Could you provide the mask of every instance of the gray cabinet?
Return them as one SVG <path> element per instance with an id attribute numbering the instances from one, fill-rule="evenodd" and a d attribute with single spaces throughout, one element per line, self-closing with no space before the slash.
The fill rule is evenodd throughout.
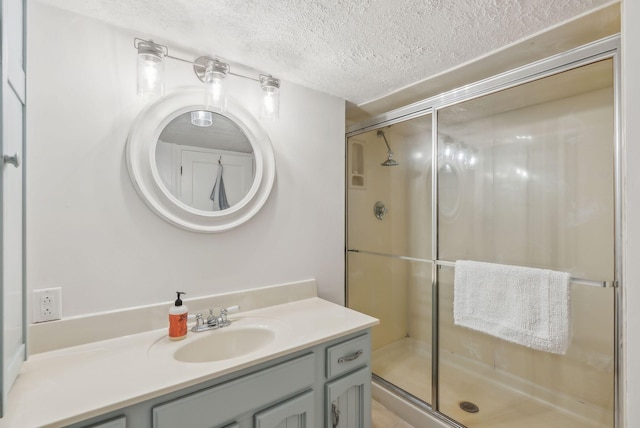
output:
<path id="1" fill-rule="evenodd" d="M 242 420 L 247 410 L 261 409 L 283 398 L 312 387 L 314 383 L 315 354 L 311 353 L 250 375 L 240 377 L 236 379 L 196 393 L 153 407 L 153 428 L 171 428 L 182 427 L 199 428 L 222 427 L 234 422 Z"/>
<path id="2" fill-rule="evenodd" d="M 126 418 L 123 416 L 115 419 L 111 419 L 111 420 L 92 425 L 87 428 L 127 428 L 126 422 Z"/>
<path id="3" fill-rule="evenodd" d="M 325 426 L 328 428 L 369 428 L 371 424 L 370 402 L 371 398 L 371 374 L 369 368 L 363 368 L 330 382 L 326 383 L 326 422 Z"/>
<path id="4" fill-rule="evenodd" d="M 371 373 L 370 368 L 370 333 L 366 331 L 345 336 L 305 349 L 190 387 L 161 396 L 72 425 L 67 428 L 178 428 L 319 428 L 324 426 L 332 428 L 370 428 Z M 337 424 L 333 425 L 335 415 L 340 415 Z"/>
<path id="5" fill-rule="evenodd" d="M 369 333 L 342 342 L 326 348 L 326 377 L 328 381 L 325 385 L 325 428 L 369 428 L 371 424 L 370 402 L 371 398 L 371 381 L 370 358 L 371 343 Z"/>
<path id="6" fill-rule="evenodd" d="M 123 416 L 121 416 L 121 417 L 107 421 L 98 423 L 87 428 L 127 428 L 127 420 L 128 419 Z"/>

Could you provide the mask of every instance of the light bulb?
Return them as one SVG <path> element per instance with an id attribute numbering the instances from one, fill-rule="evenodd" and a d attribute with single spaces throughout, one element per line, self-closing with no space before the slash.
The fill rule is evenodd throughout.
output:
<path id="1" fill-rule="evenodd" d="M 279 114 L 278 96 L 277 93 L 268 92 L 263 95 L 261 115 L 262 118 L 265 119 L 273 120 L 278 118 Z"/>
<path id="2" fill-rule="evenodd" d="M 444 158 L 447 160 L 453 160 L 455 157 L 455 147 L 453 142 L 447 141 L 444 144 Z"/>
<path id="3" fill-rule="evenodd" d="M 265 120 L 270 120 L 272 121 L 278 119 L 279 115 L 279 94 L 280 80 L 268 75 L 261 75 L 260 78 L 261 87 L 263 91 L 262 103 L 260 111 L 260 117 Z"/>

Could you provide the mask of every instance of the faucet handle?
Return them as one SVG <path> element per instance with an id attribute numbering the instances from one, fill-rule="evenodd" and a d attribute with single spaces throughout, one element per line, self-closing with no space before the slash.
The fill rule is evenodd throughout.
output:
<path id="1" fill-rule="evenodd" d="M 196 316 L 195 320 L 196 322 L 195 326 L 193 326 L 191 330 L 194 332 L 196 332 L 201 331 L 204 325 L 204 321 L 202 313 L 197 313 Z"/>
<path id="2" fill-rule="evenodd" d="M 225 314 L 230 313 L 237 312 L 239 309 L 239 305 L 235 305 L 222 309 L 222 310 Z"/>
<path id="3" fill-rule="evenodd" d="M 230 325 L 231 322 L 227 319 L 227 314 L 230 312 L 235 312 L 239 309 L 239 305 L 235 305 L 225 308 L 221 309 L 220 313 L 219 322 L 221 327 Z"/>
<path id="4" fill-rule="evenodd" d="M 216 316 L 214 314 L 214 309 L 212 308 L 213 309 L 209 309 L 209 315 L 207 318 L 207 323 L 211 325 L 213 322 L 214 324 L 216 320 Z"/>

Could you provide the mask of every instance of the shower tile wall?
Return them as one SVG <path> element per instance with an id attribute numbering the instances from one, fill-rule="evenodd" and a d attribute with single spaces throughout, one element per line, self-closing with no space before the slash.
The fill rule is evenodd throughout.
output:
<path id="1" fill-rule="evenodd" d="M 379 164 L 386 159 L 386 147 L 374 130 L 351 141 L 361 143 L 363 148 L 364 168 L 361 172 L 365 180 L 364 187 L 349 188 L 348 244 L 350 248 L 384 254 L 406 254 L 408 241 L 406 220 L 407 216 L 404 180 L 404 166 L 383 167 Z M 348 258 L 350 287 L 348 299 L 350 307 L 375 316 L 386 321 L 374 328 L 372 343 L 374 349 L 391 343 L 405 336 L 407 329 L 407 275 L 406 266 L 400 260 L 375 255 L 351 253 Z M 373 207 L 377 201 L 382 201 L 389 210 L 382 221 L 375 217 Z M 387 131 L 387 139 L 393 144 L 393 136 Z"/>
<path id="2" fill-rule="evenodd" d="M 355 253 L 348 256 L 349 274 L 348 280 L 351 285 L 349 293 L 349 307 L 358 311 L 372 315 L 384 321 L 373 328 L 372 341 L 372 348 L 375 350 L 390 344 L 407 336 L 408 314 L 406 309 L 408 298 L 408 266 L 406 261 L 372 255 Z"/>
<path id="3" fill-rule="evenodd" d="M 380 166 L 387 157 L 387 147 L 376 130 L 349 138 L 349 144 L 362 146 L 363 171 L 346 171 L 351 176 L 355 173 L 364 180 L 361 185 L 350 185 L 348 189 L 348 248 L 361 251 L 348 253 L 348 306 L 377 317 L 383 321 L 373 329 L 373 351 L 386 347 L 394 347 L 399 342 L 409 337 L 417 341 L 417 348 L 430 350 L 431 338 L 431 265 L 428 261 L 431 257 L 431 116 L 428 115 L 382 129 L 399 165 L 391 167 Z M 420 380 L 420 393 L 408 382 L 399 381 L 396 385 L 429 400 L 430 394 L 424 394 L 422 384 L 430 385 L 430 364 L 421 364 L 416 375 Z M 389 211 L 381 220 L 375 217 L 373 207 L 377 201 L 383 202 Z M 361 150 L 349 149 L 350 157 Z M 349 166 L 361 164 L 348 159 Z M 420 260 L 408 260 L 400 257 L 407 257 Z"/>
<path id="4" fill-rule="evenodd" d="M 373 349 L 392 343 L 409 335 L 415 335 L 430 344 L 430 309 L 431 277 L 430 266 L 398 259 L 392 256 L 403 256 L 427 260 L 431 259 L 431 115 L 382 129 L 399 164 L 390 168 L 379 165 L 387 158 L 387 149 L 382 138 L 377 136 L 376 130 L 349 139 L 350 144 L 356 143 L 363 147 L 364 171 L 360 171 L 364 177 L 364 186 L 351 186 L 348 190 L 348 235 L 347 240 L 349 248 L 382 254 L 387 256 L 353 253 L 349 254 L 349 306 L 377 316 L 386 321 L 374 328 Z M 375 218 L 373 208 L 376 201 L 382 201 L 389 210 L 382 220 Z M 419 314 L 420 318 L 427 317 L 417 323 L 409 314 Z M 408 312 L 408 302 L 413 302 Z"/>

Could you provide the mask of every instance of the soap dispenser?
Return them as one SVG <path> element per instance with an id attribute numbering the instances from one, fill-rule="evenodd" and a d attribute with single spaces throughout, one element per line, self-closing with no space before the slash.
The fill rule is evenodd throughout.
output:
<path id="1" fill-rule="evenodd" d="M 180 340 L 185 338 L 187 334 L 187 329 L 188 309 L 186 305 L 184 305 L 180 297 L 183 294 L 187 294 L 184 292 L 176 292 L 177 298 L 174 304 L 169 311 L 169 338 L 172 340 Z"/>

